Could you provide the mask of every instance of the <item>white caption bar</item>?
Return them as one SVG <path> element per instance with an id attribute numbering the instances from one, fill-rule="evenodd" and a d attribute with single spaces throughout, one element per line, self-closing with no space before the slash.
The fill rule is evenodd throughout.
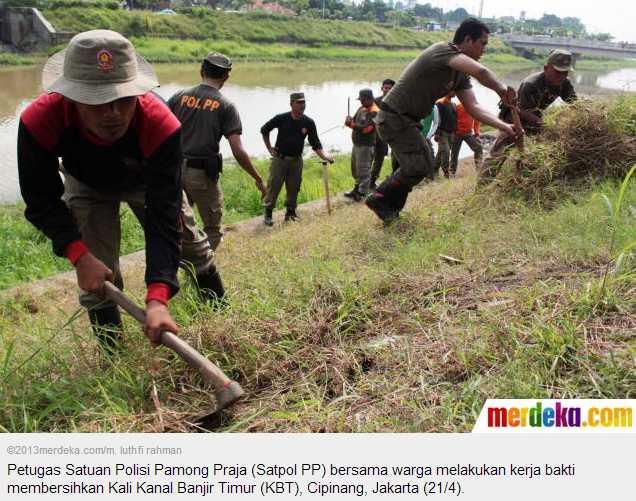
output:
<path id="1" fill-rule="evenodd" d="M 431 497 L 481 501 L 555 499 L 616 499 L 633 494 L 633 462 L 628 459 L 636 445 L 636 435 L 512 435 L 340 434 L 235 435 L 141 434 L 0 434 L 0 499 L 33 500 L 80 499 L 84 500 L 169 499 L 287 500 L 298 498 L 309 500 L 328 499 L 407 499 Z"/>

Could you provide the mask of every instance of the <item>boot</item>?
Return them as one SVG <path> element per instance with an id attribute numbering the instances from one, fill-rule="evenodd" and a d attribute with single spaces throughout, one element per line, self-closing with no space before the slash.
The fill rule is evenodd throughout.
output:
<path id="1" fill-rule="evenodd" d="M 270 208 L 266 208 L 265 211 L 264 215 L 264 219 L 263 221 L 266 226 L 273 226 L 273 210 Z"/>
<path id="2" fill-rule="evenodd" d="M 99 342 L 101 347 L 108 356 L 115 354 L 121 346 L 122 337 L 121 332 L 123 327 L 120 314 L 117 306 L 111 306 L 100 309 L 92 309 L 88 311 L 89 318 L 92 329 Z"/>
<path id="3" fill-rule="evenodd" d="M 368 196 L 365 201 L 366 206 L 370 209 L 387 225 L 396 220 L 399 216 L 399 212 L 388 204 L 385 196 L 379 192 L 375 192 Z"/>
<path id="4" fill-rule="evenodd" d="M 198 291 L 200 298 L 207 302 L 219 304 L 224 304 L 225 290 L 220 276 L 216 268 L 212 267 L 207 273 L 199 275 L 195 278 L 197 279 Z"/>
<path id="5" fill-rule="evenodd" d="M 284 221 L 287 222 L 293 221 L 291 222 L 299 221 L 300 219 L 297 214 L 295 210 L 296 209 L 287 208 L 285 216 Z"/>
<path id="6" fill-rule="evenodd" d="M 356 201 L 360 200 L 360 195 L 358 190 L 359 188 L 359 184 L 355 184 L 352 190 L 348 192 L 345 192 L 344 195 L 345 197 L 350 198 Z"/>

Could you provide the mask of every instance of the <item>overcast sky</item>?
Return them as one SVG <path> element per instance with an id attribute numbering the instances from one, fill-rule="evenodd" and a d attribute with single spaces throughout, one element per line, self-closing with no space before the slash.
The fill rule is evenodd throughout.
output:
<path id="1" fill-rule="evenodd" d="M 636 1 L 616 0 L 605 0 L 599 1 L 579 0 L 484 0 L 484 17 L 514 16 L 518 18 L 521 11 L 525 9 L 527 18 L 539 18 L 545 13 L 554 14 L 560 17 L 579 17 L 588 29 L 594 32 L 608 32 L 615 36 L 617 41 L 629 41 L 636 42 Z M 428 3 L 449 10 L 459 7 L 463 7 L 471 13 L 478 13 L 480 0 L 452 0 L 448 1 L 418 0 L 422 4 Z"/>

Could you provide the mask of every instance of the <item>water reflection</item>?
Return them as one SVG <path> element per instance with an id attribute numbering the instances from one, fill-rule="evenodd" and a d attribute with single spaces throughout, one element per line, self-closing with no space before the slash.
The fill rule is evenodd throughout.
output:
<path id="1" fill-rule="evenodd" d="M 289 110 L 289 92 L 304 91 L 307 97 L 307 114 L 315 120 L 324 148 L 331 151 L 349 151 L 351 147 L 350 131 L 341 127 L 347 112 L 347 99 L 352 113 L 358 105 L 356 98 L 359 88 L 370 87 L 377 93 L 381 80 L 388 77 L 397 78 L 404 67 L 404 63 L 375 65 L 366 64 L 362 65 L 337 63 L 308 62 L 298 63 L 293 62 L 281 64 L 253 63 L 238 63 L 222 92 L 237 105 L 243 121 L 243 143 L 252 156 L 263 156 L 267 154 L 259 132 L 261 125 L 275 114 Z M 0 202 L 13 202 L 19 198 L 16 162 L 17 117 L 24 108 L 40 91 L 40 67 L 0 70 Z M 573 76 L 579 95 L 594 95 L 626 89 L 636 91 L 636 69 L 624 69 L 605 73 L 576 72 Z M 178 89 L 199 83 L 199 66 L 195 64 L 182 65 L 155 65 L 162 86 L 157 91 L 166 99 Z M 480 102 L 495 111 L 499 97 L 476 83 L 475 90 Z M 525 71 L 504 76 L 505 83 L 516 87 L 529 72 Z M 222 141 L 222 151 L 225 156 L 231 156 L 227 142 Z M 466 147 L 465 155 L 471 153 Z"/>

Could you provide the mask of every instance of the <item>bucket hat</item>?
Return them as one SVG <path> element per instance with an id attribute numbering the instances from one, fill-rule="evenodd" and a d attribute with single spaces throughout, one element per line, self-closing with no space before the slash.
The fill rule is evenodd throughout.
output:
<path id="1" fill-rule="evenodd" d="M 50 57 L 43 68 L 42 81 L 43 88 L 50 93 L 58 93 L 74 101 L 89 105 L 100 105 L 122 98 L 142 95 L 159 86 L 156 75 L 150 64 L 137 54 L 131 42 L 120 34 L 109 30 L 92 30 L 77 34 L 70 41 L 66 48 Z"/>

